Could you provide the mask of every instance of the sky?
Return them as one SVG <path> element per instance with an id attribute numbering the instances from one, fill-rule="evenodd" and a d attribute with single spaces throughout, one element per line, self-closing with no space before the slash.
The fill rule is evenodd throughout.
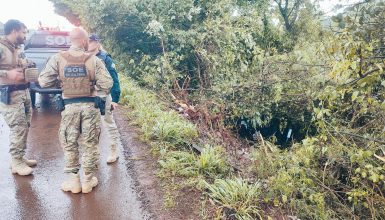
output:
<path id="1" fill-rule="evenodd" d="M 333 7 L 334 7 L 339 4 L 342 5 L 348 5 L 353 4 L 364 0 L 319 0 L 319 3 L 322 11 L 323 11 L 327 14 L 325 15 L 329 15 L 341 12 L 342 9 L 334 11 L 333 12 Z"/>
<path id="2" fill-rule="evenodd" d="M 54 27 L 58 26 L 62 30 L 71 30 L 74 26 L 65 18 L 56 14 L 54 11 L 53 3 L 47 0 L 0 0 L 0 22 L 4 23 L 10 19 L 15 19 L 19 20 L 25 24 L 28 29 L 37 29 L 40 20 L 43 26 Z"/>
<path id="3" fill-rule="evenodd" d="M 26 24 L 28 29 L 37 29 L 40 20 L 44 26 L 55 27 L 59 26 L 61 30 L 71 30 L 74 26 L 67 21 L 64 17 L 57 15 L 54 11 L 53 3 L 47 0 L 0 0 L 0 22 L 5 23 L 9 19 L 17 19 Z M 330 12 L 333 7 L 337 4 L 347 4 L 354 3 L 360 0 L 320 0 L 320 5 L 323 11 Z"/>

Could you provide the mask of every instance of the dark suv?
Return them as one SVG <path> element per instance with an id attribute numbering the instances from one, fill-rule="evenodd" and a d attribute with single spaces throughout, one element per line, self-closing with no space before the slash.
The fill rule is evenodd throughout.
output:
<path id="1" fill-rule="evenodd" d="M 45 66 L 50 57 L 55 54 L 62 50 L 66 50 L 70 47 L 69 32 L 63 31 L 38 30 L 30 35 L 30 37 L 28 38 L 24 47 L 24 51 L 26 58 L 34 62 L 40 73 Z M 58 88 L 42 88 L 36 83 L 30 83 L 30 92 L 31 96 L 32 106 L 35 107 L 36 97 L 36 93 L 45 94 L 60 94 L 62 91 Z"/>

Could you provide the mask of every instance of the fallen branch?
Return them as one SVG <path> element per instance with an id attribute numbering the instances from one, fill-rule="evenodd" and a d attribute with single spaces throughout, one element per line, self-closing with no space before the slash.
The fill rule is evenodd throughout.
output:
<path id="1" fill-rule="evenodd" d="M 260 132 L 258 132 L 259 137 L 262 143 L 263 148 L 266 156 L 268 156 L 268 152 L 266 146 L 266 145 L 262 136 Z"/>
<path id="2" fill-rule="evenodd" d="M 351 133 L 340 131 L 331 131 L 331 133 L 335 133 L 340 134 L 351 136 L 357 138 L 359 138 L 375 142 L 383 144 L 385 144 L 385 141 L 383 140 L 381 140 L 373 138 L 363 136 Z"/>
<path id="3" fill-rule="evenodd" d="M 381 157 L 375 154 L 374 155 L 375 157 L 380 160 L 384 162 L 385 162 L 385 157 Z"/>

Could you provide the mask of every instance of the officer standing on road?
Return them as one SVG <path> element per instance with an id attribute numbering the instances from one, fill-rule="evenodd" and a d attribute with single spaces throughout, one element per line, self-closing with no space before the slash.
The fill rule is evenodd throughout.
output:
<path id="1" fill-rule="evenodd" d="M 34 160 L 28 160 L 24 158 L 25 154 L 28 133 L 31 117 L 31 105 L 30 96 L 28 90 L 28 84 L 25 80 L 23 69 L 27 67 L 27 61 L 20 52 L 19 46 L 25 42 L 27 31 L 26 26 L 18 20 L 10 19 L 4 25 L 5 38 L 0 38 L 0 115 L 2 115 L 10 129 L 10 153 L 12 158 L 11 167 L 12 174 L 29 175 L 34 171 L 30 166 L 34 166 L 38 163 Z"/>
<path id="2" fill-rule="evenodd" d="M 85 52 L 88 48 L 88 33 L 84 30 L 80 28 L 75 28 L 70 33 L 71 46 L 68 51 L 63 51 L 53 56 L 48 62 L 45 68 L 41 73 L 38 80 L 41 87 L 54 87 L 58 82 L 62 89 L 63 101 L 65 107 L 61 114 L 62 116 L 59 131 L 59 139 L 64 151 L 65 167 L 64 172 L 68 174 L 68 179 L 61 185 L 61 189 L 65 191 L 89 193 L 98 183 L 95 173 L 97 166 L 99 154 L 98 146 L 100 131 L 100 115 L 98 111 L 95 107 L 97 104 L 101 111 L 104 107 L 100 101 L 99 96 L 104 98 L 108 95 L 112 85 L 112 80 L 105 67 L 102 61 L 95 56 Z M 83 140 L 81 146 L 84 154 L 83 161 L 84 178 L 81 184 L 79 172 L 80 167 L 79 158 L 79 149 L 78 140 L 81 132 Z"/>
<path id="3" fill-rule="evenodd" d="M 105 114 L 102 118 L 102 121 L 107 130 L 108 135 L 111 142 L 109 155 L 107 159 L 107 163 L 114 163 L 118 159 L 119 155 L 118 151 L 119 133 L 115 121 L 113 117 L 112 110 L 117 109 L 121 91 L 120 90 L 120 85 L 117 72 L 115 68 L 115 65 L 111 57 L 108 53 L 101 49 L 101 45 L 99 41 L 102 40 L 95 34 L 91 34 L 89 38 L 89 46 L 88 51 L 93 54 L 94 54 L 103 61 L 109 73 L 113 80 L 113 84 L 110 95 L 106 98 L 106 107 Z"/>

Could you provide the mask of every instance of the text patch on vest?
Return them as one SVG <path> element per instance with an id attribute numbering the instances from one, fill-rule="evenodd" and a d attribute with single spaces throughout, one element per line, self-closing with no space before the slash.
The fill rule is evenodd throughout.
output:
<path id="1" fill-rule="evenodd" d="M 86 77 L 87 75 L 87 73 L 85 65 L 69 65 L 64 67 L 64 77 L 69 78 Z"/>

